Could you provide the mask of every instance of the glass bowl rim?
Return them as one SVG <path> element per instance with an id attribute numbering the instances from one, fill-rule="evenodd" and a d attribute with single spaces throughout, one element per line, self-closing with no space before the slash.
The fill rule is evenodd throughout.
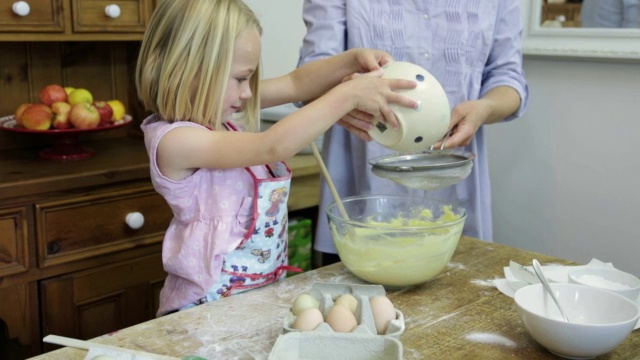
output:
<path id="1" fill-rule="evenodd" d="M 337 202 L 333 201 L 325 208 L 325 212 L 330 221 L 339 221 L 340 223 L 356 227 L 363 228 L 381 230 L 387 230 L 392 229 L 401 232 L 405 232 L 431 230 L 451 227 L 465 221 L 467 216 L 467 212 L 465 208 L 461 206 L 441 200 L 424 196 L 419 197 L 419 198 L 430 202 L 437 203 L 443 206 L 450 206 L 457 210 L 461 210 L 461 217 L 453 221 L 435 226 L 404 226 L 400 227 L 394 226 L 372 226 L 368 223 L 364 223 L 359 221 L 347 220 L 341 216 L 337 216 L 331 213 L 331 209 L 337 207 Z M 417 199 L 416 197 L 408 195 L 359 195 L 342 198 L 341 200 L 342 204 L 359 200 L 376 199 Z"/>

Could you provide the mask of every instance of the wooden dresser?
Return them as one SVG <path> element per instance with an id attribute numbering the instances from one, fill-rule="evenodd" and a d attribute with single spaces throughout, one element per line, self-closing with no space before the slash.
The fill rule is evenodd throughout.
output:
<path id="1" fill-rule="evenodd" d="M 57 162 L 39 158 L 38 151 L 56 143 L 55 137 L 0 131 L 0 360 L 22 359 L 48 351 L 53 347 L 40 341 L 45 334 L 56 334 L 85 340 L 154 318 L 159 294 L 165 276 L 161 262 L 161 241 L 171 218 L 170 210 L 162 198 L 154 192 L 149 179 L 148 160 L 139 129 L 140 122 L 147 115 L 138 101 L 133 79 L 139 45 L 157 0 L 13 0 L 0 2 L 0 117 L 13 114 L 20 104 L 38 102 L 40 88 L 50 84 L 89 89 L 97 100 L 120 99 L 133 119 L 133 124 L 120 129 L 79 135 L 80 143 L 96 151 L 95 157 L 79 161 Z M 289 203 L 292 215 L 315 216 L 319 197 L 319 169 L 312 155 L 294 157 L 289 163 L 294 173 Z"/>
<path id="2" fill-rule="evenodd" d="M 9 0 L 0 2 L 0 41 L 68 41 L 141 40 L 157 0 L 115 0 L 111 1 L 97 0 Z"/>
<path id="3" fill-rule="evenodd" d="M 88 339 L 154 318 L 158 305 L 158 295 L 165 277 L 161 262 L 161 242 L 172 215 L 164 200 L 153 189 L 149 179 L 149 166 L 142 139 L 138 137 L 123 137 L 86 143 L 97 155 L 87 160 L 58 162 L 39 158 L 37 148 L 0 151 L 0 350 L 0 359 L 18 359 L 48 351 L 55 348 L 40 341 L 44 335 L 51 334 Z M 313 155 L 299 155 L 289 160 L 294 175 L 289 203 L 291 212 L 307 211 L 317 206 L 319 197 L 319 169 Z"/>
<path id="4" fill-rule="evenodd" d="M 542 5 L 541 21 L 544 22 L 548 20 L 556 20 L 563 19 L 563 27 L 581 27 L 580 14 L 582 4 L 573 2 L 562 3 L 556 4 L 545 1 Z"/>

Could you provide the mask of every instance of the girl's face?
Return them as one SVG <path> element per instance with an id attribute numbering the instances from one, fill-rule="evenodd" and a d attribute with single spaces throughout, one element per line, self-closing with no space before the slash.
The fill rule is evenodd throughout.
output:
<path id="1" fill-rule="evenodd" d="M 234 113 L 239 111 L 244 101 L 252 97 L 249 80 L 255 71 L 258 65 L 260 57 L 261 47 L 260 35 L 255 28 L 249 28 L 240 34 L 237 39 L 235 44 L 231 69 L 227 84 L 222 113 L 223 118 L 223 122 L 229 121 Z"/>

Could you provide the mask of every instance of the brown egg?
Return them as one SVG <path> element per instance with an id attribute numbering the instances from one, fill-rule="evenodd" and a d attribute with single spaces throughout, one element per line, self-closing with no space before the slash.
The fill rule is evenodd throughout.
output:
<path id="1" fill-rule="evenodd" d="M 353 331 L 357 326 L 357 321 L 354 314 L 346 307 L 339 304 L 335 304 L 329 311 L 326 318 L 326 321 L 328 324 L 335 332 L 346 333 Z"/>
<path id="2" fill-rule="evenodd" d="M 395 309 L 393 305 L 389 299 L 385 296 L 375 296 L 370 298 L 370 303 L 371 309 L 375 324 L 376 330 L 379 335 L 383 335 L 386 334 L 389 324 L 391 321 L 396 319 L 396 314 Z"/>
<path id="3" fill-rule="evenodd" d="M 313 307 L 302 310 L 300 313 L 295 319 L 291 328 L 304 331 L 309 331 L 313 330 L 320 324 L 324 321 L 322 314 L 318 308 Z"/>

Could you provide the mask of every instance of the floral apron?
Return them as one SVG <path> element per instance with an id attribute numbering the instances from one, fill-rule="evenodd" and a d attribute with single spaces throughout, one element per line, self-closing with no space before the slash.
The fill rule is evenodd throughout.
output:
<path id="1" fill-rule="evenodd" d="M 272 165 L 265 165 L 271 177 L 266 179 L 259 179 L 249 167 L 245 168 L 254 180 L 254 188 L 253 207 L 254 211 L 253 222 L 240 244 L 231 252 L 225 255 L 220 277 L 217 282 L 213 284 L 207 294 L 193 303 L 184 306 L 181 310 L 269 284 L 285 277 L 287 271 L 301 272 L 302 269 L 288 266 L 288 216 L 287 203 L 291 179 L 291 171 L 283 161 Z"/>

